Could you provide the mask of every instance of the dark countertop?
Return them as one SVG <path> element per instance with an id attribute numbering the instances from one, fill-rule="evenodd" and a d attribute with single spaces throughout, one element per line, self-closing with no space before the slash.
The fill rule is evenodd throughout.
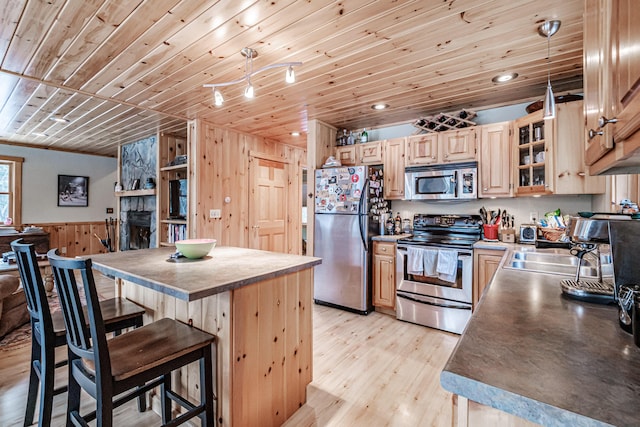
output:
<path id="1" fill-rule="evenodd" d="M 490 406 L 546 426 L 599 426 L 608 425 L 625 426 L 640 425 L 640 412 L 637 407 L 640 397 L 640 349 L 634 345 L 633 338 L 619 327 L 616 307 L 576 301 L 562 296 L 559 283 L 560 277 L 548 274 L 525 272 L 499 268 L 441 375 L 441 384 L 445 389 L 479 403 Z"/>
<path id="2" fill-rule="evenodd" d="M 91 257 L 94 268 L 107 276 L 120 278 L 187 301 L 192 301 L 269 279 L 310 268 L 321 263 L 320 258 L 233 247 L 216 247 L 204 259 L 192 260 L 184 258 L 169 261 L 169 256 L 175 252 L 175 248 L 166 247 L 92 255 Z"/>

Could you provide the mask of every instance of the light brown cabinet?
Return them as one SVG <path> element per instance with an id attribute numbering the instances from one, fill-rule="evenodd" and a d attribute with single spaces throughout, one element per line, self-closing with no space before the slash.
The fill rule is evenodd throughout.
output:
<path id="1" fill-rule="evenodd" d="M 441 163 L 472 161 L 477 160 L 477 127 L 471 127 L 458 130 L 447 131 L 439 133 L 439 146 Z"/>
<path id="2" fill-rule="evenodd" d="M 584 119 L 582 101 L 557 104 L 556 118 L 546 120 L 542 119 L 543 111 L 539 110 L 515 121 L 513 135 L 514 139 L 515 191 L 516 195 L 567 194 L 594 194 L 603 193 L 605 183 L 602 177 L 589 177 L 585 163 L 582 126 Z"/>
<path id="3" fill-rule="evenodd" d="M 405 152 L 406 138 L 396 138 L 383 141 L 384 176 L 384 198 L 391 200 L 400 200 L 404 198 L 404 185 L 405 163 Z"/>
<path id="4" fill-rule="evenodd" d="M 516 174 L 515 181 L 515 195 L 551 194 L 553 190 L 552 170 L 553 160 L 552 144 L 553 126 L 556 120 L 543 120 L 543 111 L 539 110 L 515 121 L 514 127 L 515 167 Z"/>
<path id="5" fill-rule="evenodd" d="M 479 174 L 478 197 L 513 197 L 512 172 L 512 154 L 510 133 L 512 122 L 501 122 L 498 123 L 481 126 L 480 131 L 481 135 L 479 145 L 479 164 L 478 162 Z"/>
<path id="6" fill-rule="evenodd" d="M 499 266 L 500 263 L 505 252 L 503 249 L 474 249 L 473 284 L 473 307 L 475 308 L 485 288 L 492 279 Z"/>
<path id="7" fill-rule="evenodd" d="M 477 160 L 477 127 L 471 127 L 462 129 L 411 136 L 407 138 L 407 166 L 413 166 L 457 162 L 472 161 Z"/>
<path id="8" fill-rule="evenodd" d="M 640 18 L 640 11 L 635 0 L 585 0 L 584 37 L 584 84 L 586 120 L 584 130 L 587 143 L 586 152 L 586 160 L 591 174 L 636 173 L 640 164 L 640 98 L 638 88 L 640 80 L 640 58 L 637 54 L 636 46 L 640 43 L 640 27 L 636 24 Z M 608 124 L 600 118 L 609 119 L 615 118 L 617 122 Z"/>
<path id="9" fill-rule="evenodd" d="M 395 310 L 395 262 L 396 244 L 392 242 L 373 241 L 373 277 L 372 281 L 373 293 L 373 306 Z"/>
<path id="10" fill-rule="evenodd" d="M 357 145 L 350 145 L 346 146 L 341 146 L 336 148 L 336 159 L 344 166 L 352 166 L 357 164 L 358 155 L 357 152 Z"/>
<path id="11" fill-rule="evenodd" d="M 407 137 L 406 142 L 406 166 L 415 166 L 433 164 L 438 162 L 438 133 L 429 133 L 427 134 L 416 135 Z"/>
<path id="12" fill-rule="evenodd" d="M 383 164 L 382 141 L 376 141 L 368 143 L 336 147 L 336 158 L 344 166 L 376 164 Z"/>

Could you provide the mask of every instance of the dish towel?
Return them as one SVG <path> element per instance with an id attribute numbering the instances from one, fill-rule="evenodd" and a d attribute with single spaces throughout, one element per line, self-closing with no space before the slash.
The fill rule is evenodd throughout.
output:
<path id="1" fill-rule="evenodd" d="M 407 257 L 408 255 L 407 264 L 407 273 L 415 275 L 423 275 L 424 271 L 423 255 L 423 251 L 421 248 L 413 247 L 409 247 L 407 250 Z"/>
<path id="2" fill-rule="evenodd" d="M 432 249 L 424 248 L 423 251 L 423 260 L 424 276 L 431 277 L 438 277 L 437 267 L 439 249 Z"/>
<path id="3" fill-rule="evenodd" d="M 436 269 L 439 279 L 448 282 L 455 282 L 457 274 L 458 252 L 454 250 L 449 250 L 442 249 L 438 250 L 437 265 Z"/>

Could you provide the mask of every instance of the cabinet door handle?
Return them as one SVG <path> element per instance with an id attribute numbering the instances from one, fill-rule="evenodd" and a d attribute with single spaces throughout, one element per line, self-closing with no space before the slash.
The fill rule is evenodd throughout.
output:
<path id="1" fill-rule="evenodd" d="M 483 188 L 483 191 L 488 191 L 488 188 L 484 187 L 486 188 Z"/>
<path id="2" fill-rule="evenodd" d="M 607 119 L 605 116 L 601 116 L 598 120 L 598 124 L 599 128 L 603 128 L 605 126 L 610 123 L 617 123 L 618 119 L 617 118 Z"/>
<path id="3" fill-rule="evenodd" d="M 605 133 L 602 131 L 596 131 L 592 129 L 590 129 L 588 133 L 589 139 L 590 140 L 596 137 L 597 136 L 601 136 Z"/>

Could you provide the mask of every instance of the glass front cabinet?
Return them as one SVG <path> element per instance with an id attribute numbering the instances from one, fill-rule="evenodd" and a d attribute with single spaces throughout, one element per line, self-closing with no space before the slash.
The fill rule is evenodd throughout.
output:
<path id="1" fill-rule="evenodd" d="M 514 144 L 516 151 L 515 159 L 516 163 L 516 178 L 515 182 L 517 195 L 549 194 L 553 192 L 552 161 L 552 152 L 550 148 L 552 144 L 554 120 L 544 120 L 542 116 L 543 112 L 539 110 L 515 121 L 515 133 L 516 143 Z"/>

